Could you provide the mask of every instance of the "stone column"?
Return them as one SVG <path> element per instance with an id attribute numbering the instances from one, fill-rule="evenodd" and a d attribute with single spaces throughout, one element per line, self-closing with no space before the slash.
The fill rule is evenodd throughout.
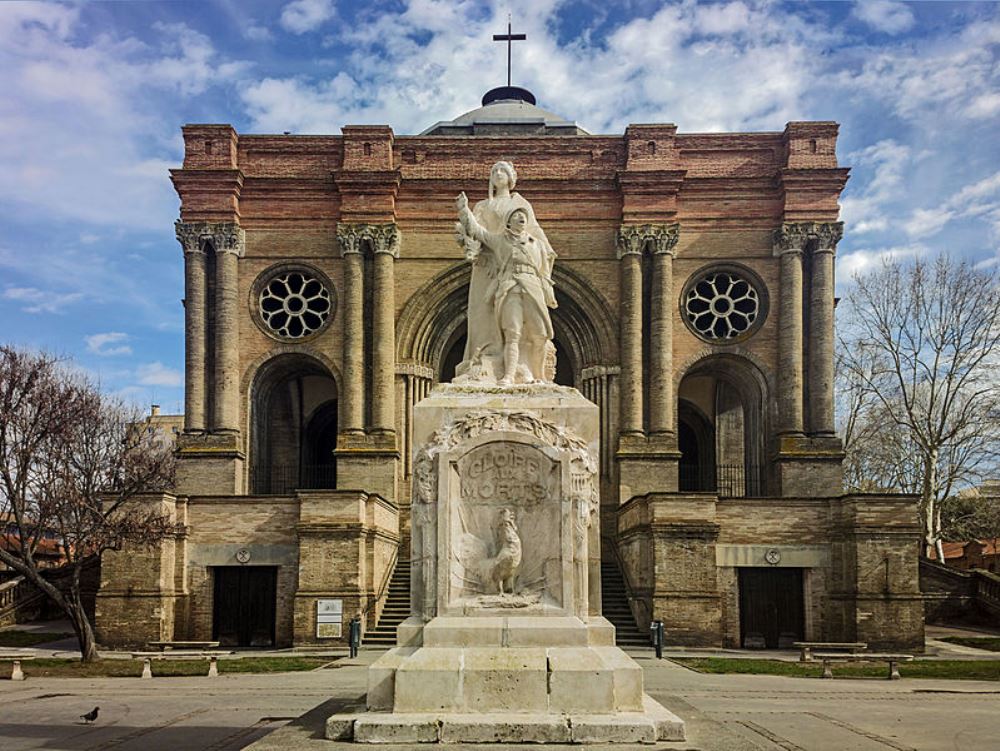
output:
<path id="1" fill-rule="evenodd" d="M 618 232 L 617 253 L 620 262 L 621 336 L 620 428 L 623 433 L 643 433 L 642 310 L 642 254 L 645 244 L 645 235 L 640 226 L 622 226 Z"/>
<path id="2" fill-rule="evenodd" d="M 215 305 L 215 370 L 213 379 L 214 399 L 213 430 L 220 432 L 239 432 L 239 316 L 238 293 L 238 261 L 245 253 L 245 233 L 236 223 L 218 223 L 211 226 L 211 242 L 216 254 Z"/>
<path id="3" fill-rule="evenodd" d="M 363 260 L 361 250 L 362 235 L 358 225 L 342 225 L 338 226 L 337 234 L 343 256 L 343 302 L 344 330 L 343 345 L 343 392 L 340 396 L 341 432 L 364 432 L 363 321 Z"/>
<path id="4" fill-rule="evenodd" d="M 394 262 L 399 256 L 400 238 L 398 229 L 395 223 L 370 227 L 370 232 L 374 255 L 373 365 L 373 385 L 371 417 L 371 428 L 376 432 L 395 433 L 395 392 L 394 388 L 395 368 L 395 307 Z"/>
<path id="5" fill-rule="evenodd" d="M 649 418 L 649 433 L 674 433 L 673 366 L 673 343 L 672 338 L 673 316 L 673 288 L 672 265 L 679 233 L 679 224 L 665 226 L 650 226 L 653 257 L 653 272 L 649 330 L 651 335 L 650 349 Z"/>
<path id="6" fill-rule="evenodd" d="M 185 298 L 184 303 L 185 325 L 185 431 L 195 433 L 204 431 L 206 426 L 205 418 L 206 314 L 206 259 L 201 236 L 202 224 L 177 221 L 175 225 L 176 236 L 183 249 L 185 262 Z"/>
<path id="7" fill-rule="evenodd" d="M 779 337 L 778 346 L 778 432 L 786 434 L 803 434 L 803 249 L 807 240 L 806 225 L 785 223 L 774 233 L 774 252 L 780 259 Z"/>
<path id="8" fill-rule="evenodd" d="M 833 435 L 835 431 L 834 418 L 834 260 L 835 248 L 843 234 L 843 223 L 837 222 L 815 225 L 816 244 L 811 257 L 810 304 L 808 362 L 809 390 L 809 434 Z"/>

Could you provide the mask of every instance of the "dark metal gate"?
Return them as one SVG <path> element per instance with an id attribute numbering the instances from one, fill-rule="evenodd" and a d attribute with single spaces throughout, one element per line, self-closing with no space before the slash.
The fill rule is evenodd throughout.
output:
<path id="1" fill-rule="evenodd" d="M 740 641 L 742 646 L 755 646 L 762 638 L 767 649 L 790 648 L 793 641 L 804 640 L 804 605 L 803 572 L 802 568 L 766 568 L 744 567 L 739 569 Z"/>
<path id="2" fill-rule="evenodd" d="M 267 566 L 236 566 L 232 567 L 214 567 L 213 640 L 220 641 L 220 646 L 233 647 L 271 647 L 275 643 L 276 588 L 277 567 Z"/>

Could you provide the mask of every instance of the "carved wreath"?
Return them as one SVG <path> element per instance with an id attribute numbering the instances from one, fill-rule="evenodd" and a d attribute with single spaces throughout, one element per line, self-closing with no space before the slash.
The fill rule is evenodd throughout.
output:
<path id="1" fill-rule="evenodd" d="M 585 441 L 556 425 L 527 410 L 478 410 L 450 423 L 432 435 L 426 445 L 419 450 L 414 463 L 414 499 L 421 503 L 431 503 L 437 498 L 437 481 L 434 465 L 436 456 L 480 435 L 496 432 L 515 432 L 533 437 L 544 445 L 568 452 L 571 456 L 570 474 L 574 499 L 588 504 L 592 513 L 597 511 L 598 499 L 595 480 L 597 464 Z"/>

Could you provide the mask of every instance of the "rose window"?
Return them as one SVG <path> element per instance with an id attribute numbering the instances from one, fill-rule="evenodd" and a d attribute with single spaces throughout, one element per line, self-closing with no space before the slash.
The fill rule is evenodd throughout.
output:
<path id="1" fill-rule="evenodd" d="M 269 330 L 280 337 L 294 339 L 305 337 L 317 331 L 324 325 L 332 310 L 331 295 L 325 284 L 308 271 L 297 270 L 275 275 L 263 286 L 259 294 L 259 311 L 262 321 Z"/>
<path id="2" fill-rule="evenodd" d="M 716 270 L 704 274 L 687 288 L 683 302 L 683 312 L 690 326 L 698 333 L 707 339 L 733 339 L 749 331 L 761 314 L 761 303 L 759 294 L 751 282 L 733 270 Z"/>

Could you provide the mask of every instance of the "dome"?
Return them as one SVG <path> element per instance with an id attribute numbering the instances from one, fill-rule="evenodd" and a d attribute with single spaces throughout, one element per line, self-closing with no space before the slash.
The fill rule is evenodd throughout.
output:
<path id="1" fill-rule="evenodd" d="M 490 91 L 483 97 L 483 106 L 465 113 L 450 121 L 440 121 L 424 131 L 419 135 L 479 135 L 488 136 L 511 135 L 590 135 L 575 123 L 536 105 L 534 96 L 527 90 L 516 87 L 501 87 Z"/>

